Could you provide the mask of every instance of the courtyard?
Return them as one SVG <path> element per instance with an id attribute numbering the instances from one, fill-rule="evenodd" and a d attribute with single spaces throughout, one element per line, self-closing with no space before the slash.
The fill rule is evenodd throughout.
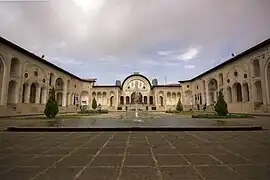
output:
<path id="1" fill-rule="evenodd" d="M 150 131 L 134 132 L 130 131 L 124 132 L 33 132 L 13 132 L 3 131 L 10 126 L 38 126 L 44 123 L 44 119 L 33 118 L 27 119 L 0 119 L 0 125 L 2 130 L 0 133 L 0 177 L 4 180 L 50 180 L 54 179 L 75 180 L 84 180 L 88 179 L 99 180 L 130 180 L 145 179 L 154 180 L 158 179 L 165 180 L 182 179 L 193 180 L 197 179 L 208 180 L 248 179 L 261 180 L 269 180 L 270 176 L 270 130 L 269 132 L 270 124 L 269 117 L 257 117 L 250 119 L 235 119 L 237 124 L 253 124 L 262 126 L 267 130 L 257 131 L 220 131 L 214 132 L 210 131 L 176 132 Z M 150 113 L 148 114 L 141 114 L 141 118 L 145 120 L 149 119 L 153 120 L 184 121 L 193 120 L 186 116 L 171 115 L 163 113 Z M 132 120 L 132 116 L 121 112 L 90 117 L 83 121 L 103 120 L 115 122 L 123 119 Z"/>

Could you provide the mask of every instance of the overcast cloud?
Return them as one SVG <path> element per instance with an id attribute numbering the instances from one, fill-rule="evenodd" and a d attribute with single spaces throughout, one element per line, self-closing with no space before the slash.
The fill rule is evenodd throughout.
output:
<path id="1" fill-rule="evenodd" d="M 0 2 L 0 35 L 39 55 L 45 55 L 47 60 L 81 77 L 96 77 L 99 84 L 112 84 L 117 78 L 123 78 L 136 71 L 143 73 L 151 79 L 157 77 L 162 85 L 165 75 L 168 83 L 175 83 L 179 80 L 188 79 L 193 77 L 229 58 L 231 53 L 237 54 L 258 43 L 270 37 L 270 0 L 206 0 L 202 1 L 194 0 L 49 0 L 45 2 Z"/>

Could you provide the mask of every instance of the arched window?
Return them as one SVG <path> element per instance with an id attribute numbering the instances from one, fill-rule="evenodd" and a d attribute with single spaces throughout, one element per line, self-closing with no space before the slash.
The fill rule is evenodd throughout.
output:
<path id="1" fill-rule="evenodd" d="M 62 91 L 64 88 L 64 82 L 62 78 L 57 78 L 56 80 L 55 89 L 58 91 Z"/>
<path id="2" fill-rule="evenodd" d="M 126 104 L 130 104 L 130 100 L 129 96 L 126 96 Z"/>
<path id="3" fill-rule="evenodd" d="M 163 98 L 162 96 L 159 97 L 160 103 L 159 102 L 160 106 L 163 106 L 164 105 Z"/>
<path id="4" fill-rule="evenodd" d="M 124 97 L 122 95 L 120 98 L 120 105 L 124 105 Z"/>
<path id="5" fill-rule="evenodd" d="M 144 96 L 144 104 L 147 104 L 147 96 Z"/>

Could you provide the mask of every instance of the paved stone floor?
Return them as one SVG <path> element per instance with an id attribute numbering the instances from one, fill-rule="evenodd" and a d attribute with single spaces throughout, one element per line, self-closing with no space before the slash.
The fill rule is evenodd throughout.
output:
<path id="1" fill-rule="evenodd" d="M 23 133 L 1 132 L 0 137 L 0 177 L 4 180 L 26 180 L 30 179 L 47 180 L 51 180 L 55 179 L 60 180 L 76 179 L 81 180 L 91 179 L 96 180 L 107 179 L 118 180 L 141 180 L 145 179 L 154 180 L 160 179 L 167 180 L 178 180 L 182 179 L 193 180 L 197 179 L 226 180 L 244 179 L 265 180 L 270 180 L 270 135 L 269 131 L 251 132 L 116 132 L 84 133 Z"/>
<path id="2" fill-rule="evenodd" d="M 69 133 L 21 133 L 0 131 L 0 180 L 6 180 L 97 180 L 188 180 L 232 180 L 239 179 L 270 180 L 270 130 L 263 131 L 236 132 L 123 132 Z M 35 120 L 26 120 L 0 119 L 0 126 L 3 130 L 6 126 L 13 125 L 31 125 L 35 124 Z M 260 117 L 252 119 L 242 119 L 238 121 L 247 121 L 250 124 L 261 125 L 265 128 L 270 129 L 270 122 L 269 117 Z M 168 117 L 164 114 L 157 114 L 155 115 L 163 119 Z"/>

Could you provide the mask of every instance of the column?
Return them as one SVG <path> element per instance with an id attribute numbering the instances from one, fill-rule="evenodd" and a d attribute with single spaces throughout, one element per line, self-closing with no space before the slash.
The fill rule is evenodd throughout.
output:
<path id="1" fill-rule="evenodd" d="M 25 90 L 24 99 L 24 103 L 29 103 L 30 93 L 30 86 L 28 85 Z"/>
<path id="2" fill-rule="evenodd" d="M 36 90 L 35 99 L 35 104 L 40 104 L 40 94 L 41 90 L 40 86 L 37 86 Z"/>
<path id="3" fill-rule="evenodd" d="M 206 85 L 206 92 L 205 90 L 206 96 L 206 101 L 208 107 L 210 104 L 209 94 L 208 83 Z"/>
<path id="4" fill-rule="evenodd" d="M 66 106 L 67 104 L 67 92 L 63 92 L 62 105 L 62 106 Z"/>
<path id="5" fill-rule="evenodd" d="M 68 93 L 67 98 L 67 103 L 66 101 L 67 105 L 70 105 L 70 99 L 71 99 L 70 95 L 71 97 L 70 93 Z"/>
<path id="6" fill-rule="evenodd" d="M 117 90 L 116 93 L 116 94 L 114 98 L 116 102 L 115 103 L 115 104 L 116 110 L 119 105 L 119 98 L 120 98 Z"/>

